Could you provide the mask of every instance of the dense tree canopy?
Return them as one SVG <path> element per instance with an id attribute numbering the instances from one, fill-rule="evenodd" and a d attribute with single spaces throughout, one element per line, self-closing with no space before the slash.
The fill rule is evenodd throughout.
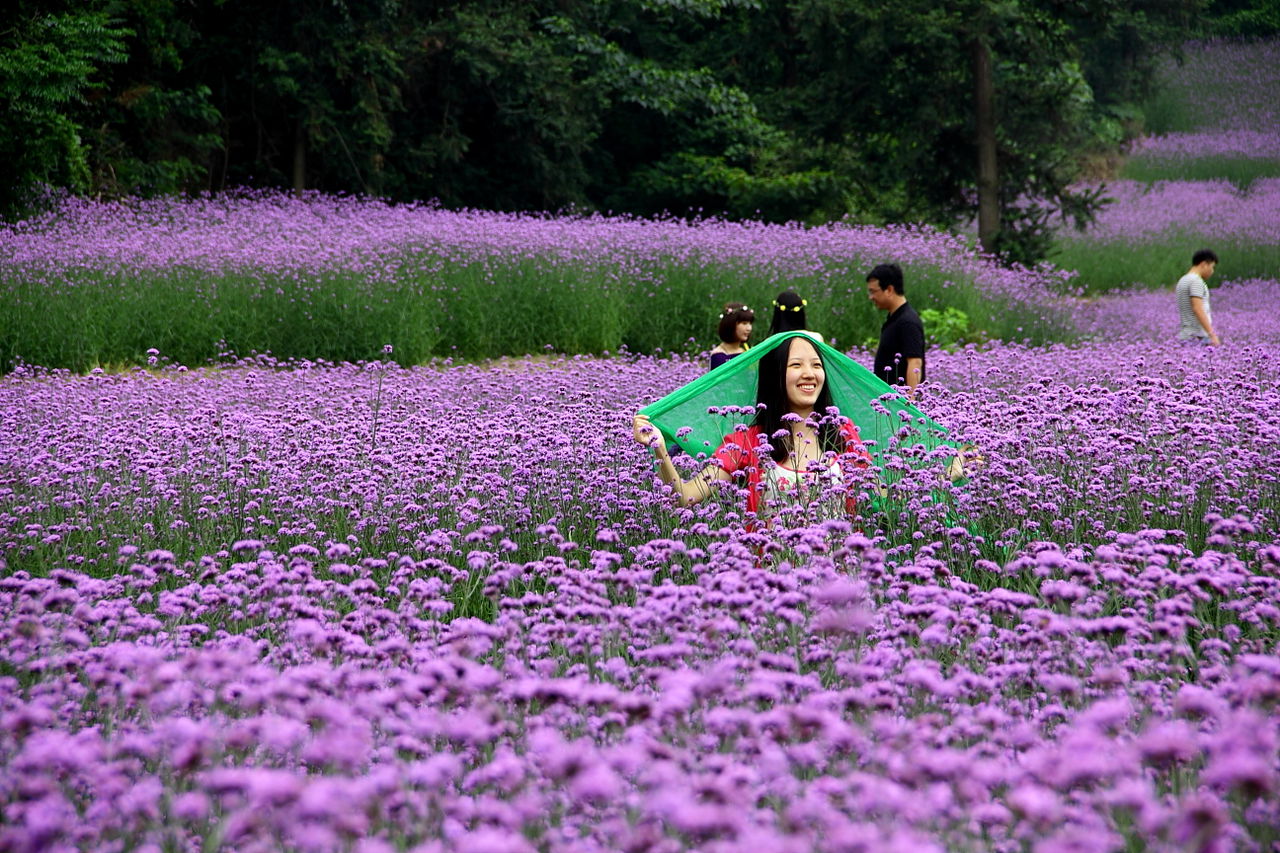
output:
<path id="1" fill-rule="evenodd" d="M 1159 51 L 1197 33 L 1207 0 L 705 0 L 93 0 L 82 2 L 21 1 L 0 35 L 1 154 L 14 172 L 0 204 L 12 216 L 42 184 L 104 194 L 214 191 L 250 184 L 349 192 L 498 209 L 597 209 L 652 214 L 664 211 L 814 222 L 843 217 L 864 222 L 919 220 L 945 224 L 975 213 L 985 199 L 984 243 L 1017 259 L 1043 253 L 1044 221 L 1052 210 L 1087 219 L 1099 199 L 1070 189 L 1087 154 L 1118 145 L 1134 122 Z M 1223 18 L 1265 17 L 1274 3 L 1218 0 Z"/>

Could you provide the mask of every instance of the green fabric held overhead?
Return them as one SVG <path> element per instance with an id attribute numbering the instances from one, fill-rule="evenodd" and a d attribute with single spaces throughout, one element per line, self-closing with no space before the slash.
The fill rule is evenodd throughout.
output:
<path id="1" fill-rule="evenodd" d="M 693 458 L 711 456 L 737 424 L 751 424 L 757 397 L 758 362 L 769 351 L 803 331 L 777 334 L 641 410 L 660 432 L 669 446 L 676 445 Z M 833 404 L 856 425 L 862 439 L 878 465 L 883 466 L 885 451 L 903 426 L 910 425 L 912 434 L 896 442 L 897 452 L 920 445 L 911 455 L 945 446 L 955 449 L 944 428 L 896 395 L 894 389 L 858 363 L 827 344 L 808 338 L 817 348 L 824 361 L 825 380 L 831 391 Z"/>

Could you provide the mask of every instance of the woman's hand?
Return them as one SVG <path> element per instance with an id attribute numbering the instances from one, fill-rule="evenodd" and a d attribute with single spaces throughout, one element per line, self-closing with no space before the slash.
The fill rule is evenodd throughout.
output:
<path id="1" fill-rule="evenodd" d="M 648 416 L 637 414 L 633 420 L 633 436 L 638 443 L 653 449 L 661 456 L 665 454 L 665 444 L 658 429 L 654 427 Z"/>
<path id="2" fill-rule="evenodd" d="M 965 444 L 960 447 L 958 453 L 950 462 L 947 469 L 947 476 L 953 482 L 969 475 L 985 465 L 985 458 L 974 444 Z"/>
<path id="3" fill-rule="evenodd" d="M 719 465 L 709 463 L 689 481 L 684 480 L 672 461 L 662 434 L 644 414 L 636 414 L 633 419 L 633 435 L 636 441 L 654 451 L 659 463 L 657 472 L 659 479 L 674 490 L 681 506 L 698 503 L 712 493 L 712 483 L 718 481 L 728 481 L 732 476 Z"/>

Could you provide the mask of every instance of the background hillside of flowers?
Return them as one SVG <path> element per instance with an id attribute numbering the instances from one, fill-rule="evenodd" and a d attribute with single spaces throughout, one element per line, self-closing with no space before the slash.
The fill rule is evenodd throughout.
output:
<path id="1" fill-rule="evenodd" d="M 1104 208 L 1094 225 L 1082 232 L 1062 228 L 1055 263 L 1078 273 L 1077 283 L 1091 293 L 1129 285 L 1168 286 L 1189 267 L 1190 252 L 1211 245 L 1225 261 L 1218 273 L 1231 278 L 1275 278 L 1280 267 L 1280 117 L 1280 41 L 1272 40 L 1217 40 L 1187 43 L 1180 63 L 1169 60 L 1163 70 L 1161 92 L 1145 110 L 1149 134 L 1136 140 L 1118 175 L 1105 189 L 1114 202 Z"/>

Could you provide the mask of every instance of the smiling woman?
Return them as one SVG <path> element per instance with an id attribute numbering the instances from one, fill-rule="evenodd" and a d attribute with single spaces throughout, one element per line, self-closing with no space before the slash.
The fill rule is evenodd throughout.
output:
<path id="1" fill-rule="evenodd" d="M 644 413 L 635 416 L 633 429 L 636 441 L 653 448 L 658 458 L 660 479 L 676 491 L 681 506 L 697 503 L 712 495 L 717 483 L 739 482 L 746 485 L 746 510 L 758 516 L 782 503 L 828 503 L 827 498 L 853 479 L 853 470 L 867 467 L 872 460 L 851 420 L 836 413 L 826 378 L 826 365 L 817 345 L 804 334 L 796 334 L 778 343 L 760 358 L 754 421 L 727 434 L 707 464 L 693 477 L 685 481 L 676 468 L 657 430 Z M 852 499 L 846 496 L 845 507 L 852 514 L 855 510 Z"/>

